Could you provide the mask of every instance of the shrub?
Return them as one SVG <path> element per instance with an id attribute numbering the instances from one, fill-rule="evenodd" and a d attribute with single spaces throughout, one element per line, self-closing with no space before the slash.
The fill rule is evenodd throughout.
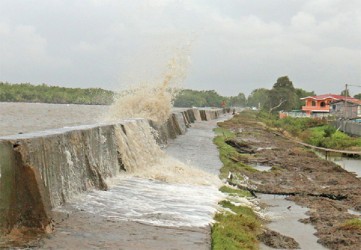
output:
<path id="1" fill-rule="evenodd" d="M 324 136 L 326 137 L 330 137 L 336 132 L 336 128 L 333 126 L 327 125 L 326 127 L 325 125 L 324 132 L 325 133 Z"/>

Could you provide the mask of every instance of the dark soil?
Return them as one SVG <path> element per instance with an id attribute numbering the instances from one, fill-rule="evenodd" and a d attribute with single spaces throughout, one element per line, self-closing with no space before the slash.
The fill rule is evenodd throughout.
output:
<path id="1" fill-rule="evenodd" d="M 277 232 L 271 230 L 267 230 L 262 233 L 262 234 L 258 236 L 258 239 L 266 245 L 273 248 L 280 249 L 299 249 L 300 247 L 299 245 L 293 238 L 282 235 Z"/>
<path id="2" fill-rule="evenodd" d="M 249 186 L 261 193 L 290 194 L 290 199 L 303 206 L 310 208 L 309 219 L 302 222 L 311 223 L 317 230 L 316 236 L 319 237 L 319 243 L 331 249 L 360 249 L 361 243 L 361 232 L 358 228 L 348 229 L 340 226 L 348 220 L 359 216 L 347 213 L 349 208 L 361 212 L 361 180 L 352 173 L 346 171 L 334 163 L 320 158 L 312 151 L 282 136 L 278 135 L 259 121 L 254 114 L 246 113 L 241 113 L 229 121 L 219 124 L 235 132 L 237 136 L 229 145 L 234 146 L 236 150 L 247 149 L 249 154 L 244 153 L 239 157 L 232 157 L 233 161 L 237 160 L 248 165 L 262 164 L 272 167 L 271 171 L 266 172 L 250 171 L 241 167 L 237 170 L 239 174 L 249 176 Z"/>

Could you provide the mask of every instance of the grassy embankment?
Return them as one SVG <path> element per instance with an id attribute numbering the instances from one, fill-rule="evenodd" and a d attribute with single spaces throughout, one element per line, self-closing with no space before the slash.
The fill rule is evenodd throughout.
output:
<path id="1" fill-rule="evenodd" d="M 270 115 L 266 113 L 259 113 L 258 116 L 261 120 L 269 126 L 275 128 L 281 132 L 285 132 L 292 136 L 297 138 L 304 142 L 315 146 L 328 148 L 333 149 L 361 151 L 361 138 L 351 137 L 344 133 L 338 130 L 334 127 L 328 124 L 327 120 L 323 119 L 303 118 L 295 118 L 289 117 L 282 119 L 278 119 L 277 117 Z"/>
<path id="2" fill-rule="evenodd" d="M 221 201 L 219 204 L 225 209 L 217 213 L 214 218 L 216 222 L 212 228 L 212 249 L 218 250 L 221 249 L 258 249 L 259 242 L 258 242 L 257 237 L 261 232 L 261 224 L 260 220 L 251 208 L 246 206 L 238 206 L 231 202 L 232 199 L 237 200 L 238 197 L 250 197 L 249 191 L 237 190 L 227 186 L 224 186 L 219 189 L 228 195 L 229 199 Z M 229 171 L 236 172 L 237 169 L 241 168 L 245 168 L 251 171 L 256 171 L 252 168 L 240 162 L 236 163 L 230 159 L 235 158 L 242 157 L 234 148 L 225 143 L 225 140 L 235 137 L 235 134 L 226 128 L 228 123 L 236 122 L 236 118 L 234 118 L 224 123 L 220 123 L 220 128 L 215 129 L 216 135 L 214 142 L 217 146 L 219 150 L 220 158 L 223 164 L 221 171 L 220 178 L 226 178 Z"/>

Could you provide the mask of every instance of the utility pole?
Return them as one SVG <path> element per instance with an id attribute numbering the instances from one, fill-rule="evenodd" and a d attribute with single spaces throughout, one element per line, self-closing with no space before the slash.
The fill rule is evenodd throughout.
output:
<path id="1" fill-rule="evenodd" d="M 347 119 L 347 103 L 348 89 L 348 84 L 345 84 L 345 106 L 344 104 L 345 117 L 343 118 Z"/>
<path id="2" fill-rule="evenodd" d="M 347 116 L 347 109 L 348 105 L 347 103 L 348 91 L 348 87 L 350 86 L 357 87 L 361 87 L 361 85 L 345 84 L 345 103 L 344 107 L 345 111 L 345 120 Z M 350 111 L 350 118 L 352 118 L 352 108 Z"/>

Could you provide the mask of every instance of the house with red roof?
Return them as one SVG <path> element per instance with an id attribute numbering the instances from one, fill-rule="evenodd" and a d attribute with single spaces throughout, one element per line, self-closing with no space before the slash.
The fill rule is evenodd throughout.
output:
<path id="1" fill-rule="evenodd" d="M 315 116 L 320 115 L 320 116 L 324 115 L 328 115 L 330 112 L 330 103 L 335 101 L 344 100 L 345 96 L 330 94 L 324 94 L 326 95 L 311 96 L 305 97 L 300 99 L 305 101 L 305 105 L 301 107 L 303 112 L 304 111 L 307 115 L 311 116 L 311 115 Z"/>
<path id="2" fill-rule="evenodd" d="M 355 118 L 358 114 L 361 115 L 361 101 L 355 98 L 332 94 L 324 94 L 326 95 L 311 96 L 302 98 L 300 99 L 305 101 L 305 105 L 301 109 L 309 116 L 326 116 L 331 114 L 334 115 L 338 114 L 340 116 L 350 118 Z"/>

